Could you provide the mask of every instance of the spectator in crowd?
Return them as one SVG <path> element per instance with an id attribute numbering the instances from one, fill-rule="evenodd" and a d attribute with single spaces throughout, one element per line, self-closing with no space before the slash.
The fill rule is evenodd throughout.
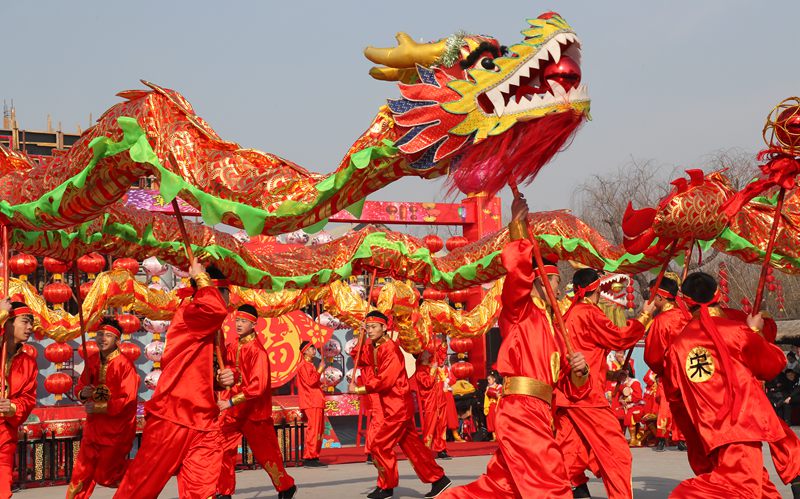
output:
<path id="1" fill-rule="evenodd" d="M 786 369 L 795 371 L 796 372 L 800 371 L 800 363 L 798 363 L 797 357 L 794 352 L 791 351 L 787 353 L 787 364 Z"/>

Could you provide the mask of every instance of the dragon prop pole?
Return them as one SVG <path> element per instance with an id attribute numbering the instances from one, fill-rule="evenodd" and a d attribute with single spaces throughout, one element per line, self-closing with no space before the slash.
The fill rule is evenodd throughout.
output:
<path id="1" fill-rule="evenodd" d="M 173 210 L 176 216 L 179 228 L 187 257 L 191 265 L 194 265 L 195 260 L 188 235 L 178 203 L 177 198 L 172 199 Z M 224 360 L 221 347 L 222 343 L 222 334 L 221 330 L 218 330 L 215 339 L 215 356 L 220 369 L 224 368 Z"/>
<path id="2" fill-rule="evenodd" d="M 8 269 L 9 260 L 8 225 L 2 224 L 2 241 L 3 285 L 3 297 L 8 299 L 9 289 L 9 267 Z M 10 328 L 3 324 L 3 338 L 2 347 L 0 350 L 1 359 L 0 357 L 0 397 L 6 398 L 6 384 L 8 341 L 8 329 Z"/>
<path id="3" fill-rule="evenodd" d="M 774 218 L 770 232 L 767 246 L 754 301 L 753 306 L 753 313 L 757 314 L 762 303 L 768 268 L 769 268 L 771 257 L 774 249 L 774 245 L 782 214 L 782 209 L 784 202 L 786 189 L 781 187 L 778 194 Z"/>
<path id="4" fill-rule="evenodd" d="M 681 282 L 685 281 L 685 280 L 688 275 L 689 268 L 693 252 L 693 249 L 695 242 L 693 239 L 690 244 L 687 248 L 684 255 L 684 266 L 681 278 Z"/>
<path id="5" fill-rule="evenodd" d="M 79 323 L 82 343 L 81 344 L 83 353 L 83 357 L 87 363 L 88 361 L 88 356 L 86 332 L 86 327 L 82 308 L 83 306 L 83 301 L 81 297 L 78 284 L 79 282 L 79 272 L 76 264 L 74 264 L 73 274 L 74 278 L 74 283 L 78 291 L 75 295 L 78 307 Z"/>
<path id="6" fill-rule="evenodd" d="M 363 348 L 364 337 L 366 336 L 366 332 L 362 330 L 357 344 L 357 349 L 356 356 L 355 367 L 358 368 L 361 355 Z M 373 269 L 371 280 L 367 296 L 367 300 L 368 304 L 371 304 L 371 297 L 375 282 L 376 279 L 377 269 Z"/>
<path id="7" fill-rule="evenodd" d="M 529 231 L 529 239 L 532 244 L 534 257 L 542 283 L 542 286 L 553 311 L 553 314 L 556 319 L 560 333 L 565 344 L 568 355 L 570 356 L 574 353 L 559 306 L 557 299 L 548 279 L 547 279 L 540 247 L 536 238 Z M 515 179 L 511 179 L 508 184 L 516 198 L 520 198 L 521 196 Z"/>

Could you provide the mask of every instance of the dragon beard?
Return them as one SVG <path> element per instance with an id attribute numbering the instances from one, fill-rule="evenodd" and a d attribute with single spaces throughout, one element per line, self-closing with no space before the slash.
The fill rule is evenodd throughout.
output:
<path id="1" fill-rule="evenodd" d="M 458 191 L 468 193 L 474 190 L 468 186 L 480 186 L 480 191 L 493 195 L 499 191 L 513 179 L 524 179 L 524 184 L 528 185 L 533 181 L 541 168 L 563 149 L 568 146 L 567 141 L 572 138 L 586 117 L 585 113 L 573 111 L 552 114 L 526 123 L 519 123 L 511 129 L 498 136 L 492 136 L 470 147 L 461 155 L 453 160 L 452 166 L 453 170 L 446 183 L 448 195 L 454 195 Z"/>

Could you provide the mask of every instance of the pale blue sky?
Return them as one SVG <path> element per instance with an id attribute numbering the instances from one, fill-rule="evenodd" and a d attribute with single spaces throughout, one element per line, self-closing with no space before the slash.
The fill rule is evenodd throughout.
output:
<path id="1" fill-rule="evenodd" d="M 797 30 L 800 2 L 692 1 L 646 2 L 431 1 L 381 2 L 375 0 L 327 2 L 178 2 L 156 1 L 116 2 L 1 2 L 0 15 L 5 52 L 0 72 L 0 99 L 14 99 L 20 125 L 30 129 L 44 128 L 48 112 L 68 130 L 87 126 L 89 112 L 96 117 L 119 99 L 113 95 L 122 89 L 141 88 L 140 77 L 180 91 L 223 138 L 283 156 L 317 172 L 330 172 L 355 138 L 367 127 L 380 104 L 398 94 L 394 85 L 373 80 L 366 74 L 371 64 L 360 54 L 365 45 L 390 46 L 397 30 L 425 40 L 442 38 L 458 30 L 493 35 L 506 45 L 518 41 L 526 19 L 548 10 L 560 11 L 584 42 L 583 76 L 591 94 L 593 119 L 578 134 L 571 148 L 548 165 L 527 194 L 533 209 L 568 208 L 573 187 L 589 174 L 615 170 L 633 157 L 670 165 L 698 166 L 714 151 L 736 146 L 754 152 L 761 147 L 761 130 L 766 113 L 782 98 L 800 93 Z M 373 195 L 371 199 L 428 201 L 442 198 L 441 183 L 408 178 Z"/>

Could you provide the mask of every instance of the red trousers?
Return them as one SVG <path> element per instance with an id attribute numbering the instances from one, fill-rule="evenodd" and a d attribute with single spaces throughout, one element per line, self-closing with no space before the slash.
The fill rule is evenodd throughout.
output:
<path id="1" fill-rule="evenodd" d="M 303 457 L 303 459 L 308 460 L 319 458 L 322 443 L 324 428 L 324 417 L 323 408 L 309 408 L 303 410 L 307 420 Z"/>
<path id="2" fill-rule="evenodd" d="M 367 428 L 365 440 L 365 453 L 370 454 L 372 451 L 372 444 L 375 434 L 383 423 L 384 419 L 381 405 L 379 395 L 372 393 L 372 394 L 365 395 L 370 398 L 370 408 L 368 412 Z"/>
<path id="3" fill-rule="evenodd" d="M 412 419 L 401 421 L 384 420 L 374 434 L 370 445 L 374 464 L 378 471 L 377 486 L 384 489 L 391 489 L 398 485 L 398 475 L 397 458 L 393 447 L 399 444 L 402 450 L 411 463 L 419 479 L 425 483 L 433 483 L 444 475 L 444 471 L 435 461 L 430 451 L 423 443 Z"/>
<path id="4" fill-rule="evenodd" d="M 776 442 L 769 444 L 770 451 L 773 463 L 779 476 L 784 484 L 789 484 L 800 475 L 800 440 L 791 428 L 781 419 L 781 423 L 785 433 L 784 437 Z"/>
<path id="5" fill-rule="evenodd" d="M 451 391 L 446 391 L 445 396 L 446 404 L 445 402 L 446 416 L 446 428 L 450 430 L 459 430 L 459 419 L 457 411 L 453 394 Z"/>
<path id="6" fill-rule="evenodd" d="M 446 433 L 446 419 L 445 410 L 442 406 L 422 413 L 422 436 L 424 444 L 433 451 L 438 453 L 446 450 L 445 431 Z"/>
<path id="7" fill-rule="evenodd" d="M 538 398 L 518 395 L 504 396 L 498 404 L 495 422 L 498 449 L 488 463 L 486 472 L 475 481 L 467 485 L 446 490 L 440 498 L 465 499 L 506 498 L 533 498 L 542 499 L 571 498 L 572 494 L 562 456 L 554 438 L 552 427 L 552 412 L 550 406 Z"/>
<path id="8" fill-rule="evenodd" d="M 222 459 L 222 443 L 221 434 L 218 430 L 205 432 L 193 429 L 153 416 L 149 416 L 145 427 L 141 446 L 130 465 L 114 497 L 118 499 L 156 499 L 170 478 L 177 473 L 179 495 L 181 499 L 207 499 L 214 496 Z"/>
<path id="9" fill-rule="evenodd" d="M 609 499 L 632 498 L 632 456 L 626 440 L 620 429 L 619 423 L 610 407 L 571 407 L 557 409 L 555 419 L 556 441 L 561 449 L 572 486 L 579 486 L 588 481 L 584 471 L 588 468 L 593 468 L 590 457 L 596 458 L 596 468 L 603 481 Z"/>
<path id="10" fill-rule="evenodd" d="M 66 496 L 67 499 L 88 499 L 92 494 L 96 484 L 107 487 L 118 487 L 127 469 L 129 463 L 128 456 L 133 443 L 132 438 L 128 444 L 118 445 L 101 445 L 86 439 L 81 442 L 80 449 L 73 470 Z"/>
<path id="11" fill-rule="evenodd" d="M 0 499 L 8 499 L 12 497 L 11 488 L 13 477 L 13 468 L 18 438 L 16 431 L 12 434 L 8 425 L 4 424 L 0 424 Z"/>
<path id="12" fill-rule="evenodd" d="M 734 443 L 726 445 L 714 450 L 709 457 L 713 466 L 713 470 L 682 482 L 670 494 L 669 498 L 692 499 L 705 499 L 718 497 L 747 499 L 760 498 L 781 498 L 780 494 L 770 480 L 768 472 L 764 467 L 760 441 L 755 443 Z"/>
<path id="13" fill-rule="evenodd" d="M 223 445 L 222 465 L 216 489 L 218 494 L 231 495 L 235 492 L 235 466 L 240 438 L 243 434 L 256 460 L 269 476 L 276 490 L 282 492 L 294 486 L 294 479 L 286 472 L 278 443 L 275 429 L 272 420 L 255 422 L 247 420 L 226 419 L 221 429 Z"/>

